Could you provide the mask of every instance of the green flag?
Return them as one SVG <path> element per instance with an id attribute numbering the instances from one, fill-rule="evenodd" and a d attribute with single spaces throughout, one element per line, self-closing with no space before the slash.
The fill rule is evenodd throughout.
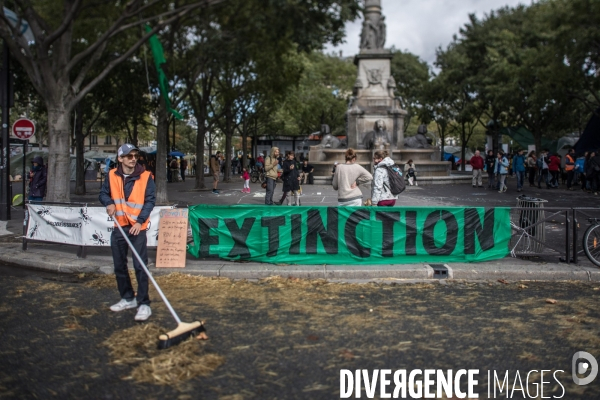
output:
<path id="1" fill-rule="evenodd" d="M 168 80 L 161 66 L 166 62 L 162 45 L 156 35 L 152 35 L 149 39 L 149 43 L 153 56 L 156 69 L 158 75 L 159 87 L 161 94 L 165 101 L 168 111 L 173 114 L 175 118 L 182 120 L 183 116 L 177 111 L 171 108 L 170 100 L 168 95 L 169 89 Z M 150 26 L 146 25 L 145 29 L 147 33 L 151 31 Z"/>

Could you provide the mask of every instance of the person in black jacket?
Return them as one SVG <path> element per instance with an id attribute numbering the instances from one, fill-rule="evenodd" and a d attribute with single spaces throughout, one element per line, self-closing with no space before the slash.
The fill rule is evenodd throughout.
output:
<path id="1" fill-rule="evenodd" d="M 106 209 L 108 216 L 113 218 L 114 222 L 120 226 L 144 263 L 148 265 L 147 242 L 146 231 L 149 227 L 150 215 L 155 205 L 156 195 L 155 184 L 151 174 L 138 164 L 139 150 L 136 146 L 127 143 L 118 148 L 118 156 L 119 166 L 111 171 L 102 186 L 99 196 L 99 200 Z M 109 308 L 113 311 L 118 312 L 134 308 L 139 308 L 135 317 L 135 321 L 145 321 L 152 315 L 148 291 L 149 279 L 137 258 L 133 256 L 133 264 L 138 285 L 137 294 L 133 289 L 127 266 L 128 244 L 118 228 L 114 228 L 111 237 L 111 247 L 113 258 L 115 276 L 121 300 Z"/>
<path id="2" fill-rule="evenodd" d="M 590 157 L 590 165 L 589 170 L 591 174 L 591 187 L 594 195 L 597 195 L 600 190 L 600 148 L 595 152 L 594 152 L 592 157 Z"/>
<path id="3" fill-rule="evenodd" d="M 43 201 L 46 191 L 47 176 L 47 172 L 43 162 L 43 157 L 38 156 L 33 159 L 32 164 L 33 164 L 29 174 L 29 193 L 28 200 L 33 201 Z"/>
<path id="4" fill-rule="evenodd" d="M 290 205 L 291 197 L 295 197 L 294 205 L 300 206 L 299 200 L 300 180 L 300 174 L 298 169 L 296 166 L 295 155 L 293 151 L 287 153 L 286 159 L 283 163 L 283 173 L 282 177 L 283 183 L 283 195 L 280 201 L 275 204 L 282 205 L 286 197 L 288 200 L 287 205 Z M 290 197 L 287 196 L 291 193 Z"/>
<path id="5" fill-rule="evenodd" d="M 314 168 L 312 165 L 308 164 L 308 160 L 305 159 L 301 168 L 302 172 L 301 176 L 301 180 L 302 184 L 313 184 L 313 176 Z"/>
<path id="6" fill-rule="evenodd" d="M 495 174 L 494 168 L 496 160 L 493 150 L 488 150 L 488 152 L 485 160 L 485 164 L 488 176 L 488 184 L 487 188 L 490 189 L 496 189 Z"/>

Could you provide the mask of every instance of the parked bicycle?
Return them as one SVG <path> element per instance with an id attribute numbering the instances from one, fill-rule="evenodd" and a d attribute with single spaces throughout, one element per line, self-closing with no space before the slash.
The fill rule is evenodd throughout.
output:
<path id="1" fill-rule="evenodd" d="M 259 171 L 258 169 L 254 169 L 251 173 L 251 182 L 254 183 L 261 182 L 265 181 L 266 177 L 266 176 L 263 170 Z"/>
<path id="2" fill-rule="evenodd" d="M 585 253 L 589 260 L 595 265 L 600 267 L 600 218 L 591 218 L 587 220 L 592 224 L 587 228 L 587 229 L 583 237 L 583 241 L 582 246 Z"/>

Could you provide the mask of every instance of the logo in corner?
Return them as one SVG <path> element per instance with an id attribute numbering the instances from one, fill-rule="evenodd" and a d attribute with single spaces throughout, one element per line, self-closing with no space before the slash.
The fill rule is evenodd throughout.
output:
<path id="1" fill-rule="evenodd" d="M 594 381 L 598 373 L 598 363 L 596 359 L 589 353 L 582 351 L 578 351 L 580 352 L 575 353 L 572 359 L 572 377 L 575 384 L 582 386 L 587 385 Z M 586 374 L 589 369 L 590 371 L 588 376 L 584 378 L 580 378 L 576 375 L 582 375 Z"/>

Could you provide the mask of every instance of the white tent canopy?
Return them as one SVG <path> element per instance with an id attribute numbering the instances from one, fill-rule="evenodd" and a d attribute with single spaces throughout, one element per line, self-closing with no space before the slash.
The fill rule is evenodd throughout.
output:
<path id="1" fill-rule="evenodd" d="M 13 178 L 17 175 L 23 175 L 23 155 L 19 154 L 10 158 L 10 174 Z M 40 156 L 44 159 L 44 164 L 46 165 L 48 161 L 48 153 L 43 151 L 32 151 L 27 153 L 25 170 L 26 174 L 31 168 L 33 158 Z M 70 180 L 74 181 L 76 177 L 76 155 L 70 155 Z M 84 165 L 87 170 L 96 170 L 98 162 L 92 158 L 85 157 L 85 161 Z"/>

